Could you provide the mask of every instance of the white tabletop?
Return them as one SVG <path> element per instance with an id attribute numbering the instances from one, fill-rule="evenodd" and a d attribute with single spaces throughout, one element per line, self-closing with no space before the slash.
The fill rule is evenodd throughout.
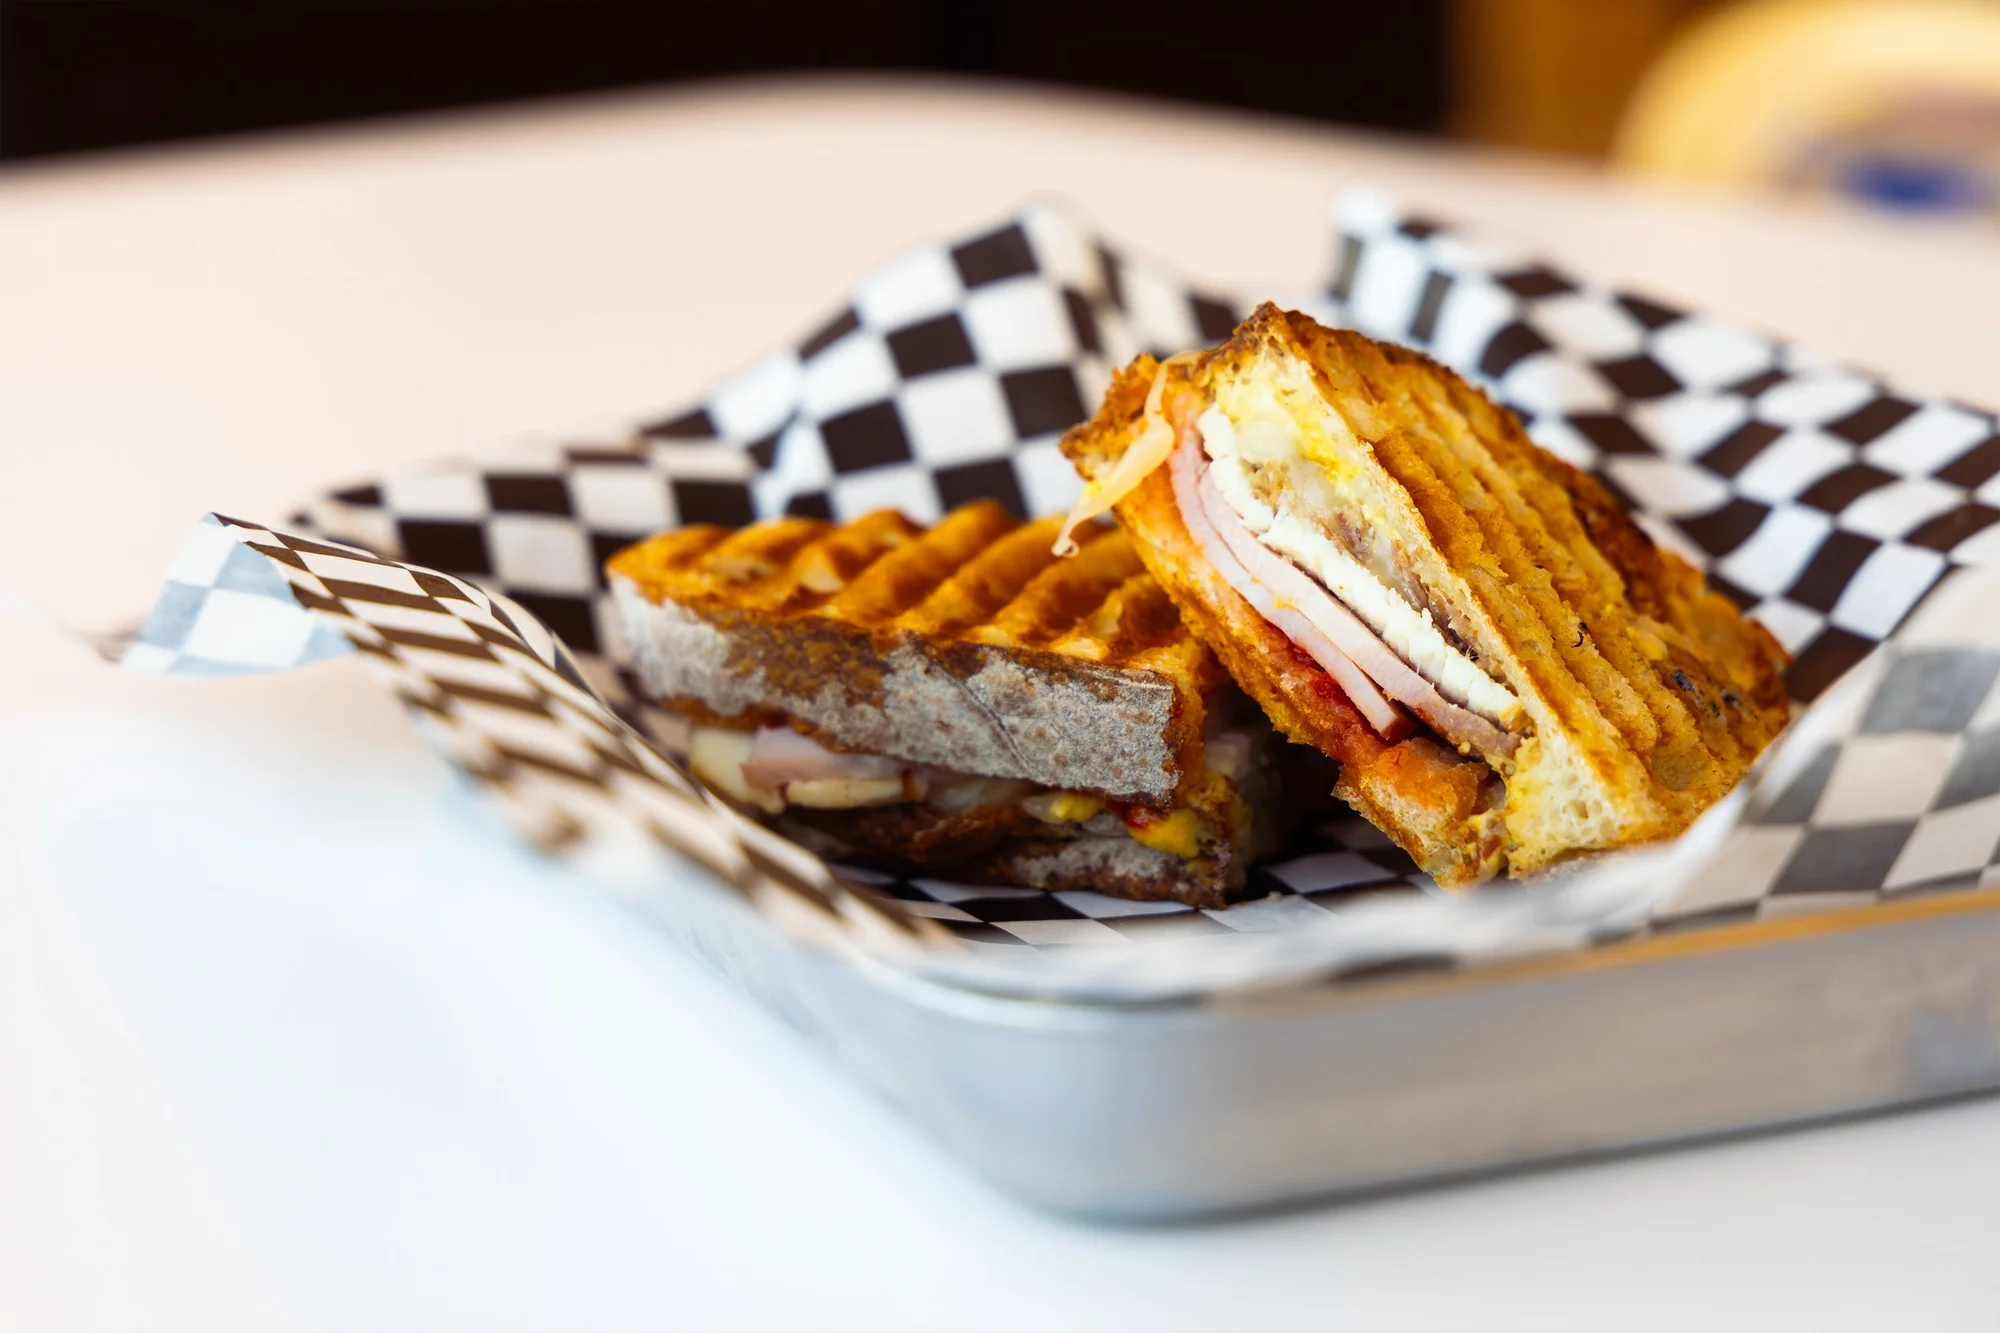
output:
<path id="1" fill-rule="evenodd" d="M 1984 1102 L 1224 1225 L 1105 1231 L 1033 1214 L 968 1176 L 834 1066 L 606 900 L 501 840 L 350 661 L 253 681 L 155 681 L 104 671 L 16 602 L 0 676 L 0 1326 L 254 1328 L 1475 1328 L 1990 1327 L 2000 1315 L 1990 1247 L 2000 1232 L 2000 1104 Z M 277 520 L 312 486 L 528 431 L 586 429 L 676 406 L 712 377 L 813 324 L 863 268 L 918 237 L 960 232 L 1052 191 L 1112 234 L 1216 284 L 1302 283 L 1324 270 L 1330 192 L 1361 179 L 1556 256 L 1569 267 L 1800 337 L 1923 389 L 2000 402 L 2000 243 L 1983 230 L 1611 182 L 1582 170 L 1234 117 L 992 88 L 823 84 L 743 86 L 18 171 L 0 179 L 1 581 L 74 625 L 142 610 L 187 523 L 208 508 Z"/>

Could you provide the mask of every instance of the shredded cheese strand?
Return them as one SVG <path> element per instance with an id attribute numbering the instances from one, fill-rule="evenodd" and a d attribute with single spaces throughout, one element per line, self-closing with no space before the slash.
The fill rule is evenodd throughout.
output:
<path id="1" fill-rule="evenodd" d="M 1160 364 L 1148 393 L 1139 434 L 1108 472 L 1088 482 L 1056 537 L 1052 550 L 1057 557 L 1075 556 L 1081 548 L 1073 536 L 1075 529 L 1109 511 L 1143 482 L 1147 476 L 1167 460 L 1175 448 L 1176 432 L 1163 414 L 1162 406 L 1169 368 L 1192 359 L 1195 353 L 1179 353 Z"/>

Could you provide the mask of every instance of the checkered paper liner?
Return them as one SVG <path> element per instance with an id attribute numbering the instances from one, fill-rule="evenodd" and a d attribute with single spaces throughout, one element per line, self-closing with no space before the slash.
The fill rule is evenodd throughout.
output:
<path id="1" fill-rule="evenodd" d="M 694 409 L 658 416 L 613 445 L 533 444 L 329 492 L 285 532 L 219 519 L 199 534 L 126 662 L 168 672 L 274 669 L 352 645 L 371 657 L 450 754 L 538 842 L 620 867 L 623 884 L 661 887 L 632 849 L 661 844 L 717 872 L 760 909 L 828 945 L 893 951 L 903 964 L 988 988 L 1140 999 L 1417 962 L 1445 965 L 1712 920 L 1982 881 L 2000 838 L 1982 696 L 1926 712 L 1893 702 L 1939 677 L 1901 640 L 1842 686 L 1838 708 L 1811 709 L 1748 784 L 1681 841 L 1527 884 L 1445 896 L 1365 822 L 1347 817 L 1314 830 L 1280 860 L 1252 871 L 1252 898 L 1223 911 L 827 869 L 701 791 L 666 758 L 675 733 L 626 690 L 624 644 L 598 572 L 610 552 L 664 527 L 796 513 L 847 519 L 888 504 L 924 520 L 982 494 L 1027 515 L 1066 508 L 1079 485 L 1054 440 L 1093 405 L 1117 363 L 1219 340 L 1250 303 L 1200 293 L 1161 266 L 1102 245 L 1053 208 L 1039 208 L 961 243 L 924 245 L 877 269 L 819 331 L 724 382 Z M 1540 443 L 1603 478 L 1655 538 L 1687 555 L 1794 651 L 1793 693 L 1810 700 L 1862 659 L 1953 569 L 1987 562 L 2000 448 L 1989 414 L 1911 397 L 1757 334 L 1573 279 L 1354 191 L 1337 201 L 1332 276 L 1288 304 L 1432 352 L 1518 411 Z M 2000 646 L 1931 636 L 1958 681 L 1971 683 Z M 1865 819 L 1847 772 L 1910 779 Z M 1954 605 L 2000 596 L 1983 575 L 1958 573 L 1947 590 Z M 470 626 L 486 657 L 439 643 L 445 621 Z M 1890 703 L 1852 702 L 1871 679 Z"/>
<path id="2" fill-rule="evenodd" d="M 832 931 L 907 937 L 906 946 L 947 942 L 933 926 L 865 887 L 845 882 L 816 858 L 744 817 L 692 780 L 609 708 L 588 683 L 574 657 L 540 622 L 508 598 L 449 574 L 384 559 L 359 549 L 211 514 L 190 534 L 152 614 L 121 654 L 122 665 L 152 672 L 211 675 L 285 669 L 351 650 L 360 654 L 415 717 L 427 737 L 485 792 L 528 840 L 550 851 L 572 855 L 600 881 L 642 892 L 690 861 L 761 910 L 824 942 Z"/>

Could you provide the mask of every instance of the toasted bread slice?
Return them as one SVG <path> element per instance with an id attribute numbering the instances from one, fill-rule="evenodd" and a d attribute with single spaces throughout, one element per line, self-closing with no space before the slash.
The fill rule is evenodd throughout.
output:
<path id="1" fill-rule="evenodd" d="M 1787 719 L 1782 650 L 1676 556 L 1655 547 L 1593 480 L 1531 444 L 1512 416 L 1429 358 L 1264 305 L 1222 347 L 1164 369 L 1144 357 L 1117 377 L 1097 417 L 1066 435 L 1062 446 L 1087 478 L 1105 474 L 1139 433 L 1154 376 L 1165 373 L 1172 419 L 1202 431 L 1210 468 L 1238 486 L 1230 503 L 1280 514 L 1386 589 L 1388 611 L 1369 621 L 1384 643 L 1458 704 L 1480 708 L 1499 744 L 1379 735 L 1327 673 L 1233 590 L 1189 531 L 1164 466 L 1116 505 L 1147 566 L 1240 683 L 1283 731 L 1342 762 L 1338 793 L 1392 836 L 1441 882 L 1466 882 L 1503 869 L 1525 874 L 1575 854 L 1675 835 L 1730 788 Z"/>
<path id="2" fill-rule="evenodd" d="M 1207 698 L 1225 678 L 1210 651 L 1183 626 L 1173 604 L 1144 571 L 1128 537 L 1114 528 L 1096 529 L 1078 560 L 1057 562 L 1049 551 L 1058 520 L 1022 524 L 989 500 L 965 505 L 926 530 L 894 511 L 878 511 L 840 527 L 815 519 L 781 518 L 736 531 L 696 526 L 663 534 L 616 554 L 607 566 L 637 669 L 648 692 L 716 720 L 780 713 L 828 746 L 1167 808 L 1187 775 L 1198 772 Z"/>

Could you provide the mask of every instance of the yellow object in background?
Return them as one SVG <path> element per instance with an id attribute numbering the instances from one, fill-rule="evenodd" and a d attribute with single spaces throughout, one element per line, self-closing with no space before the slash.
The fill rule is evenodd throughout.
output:
<path id="1" fill-rule="evenodd" d="M 1451 132 L 1478 141 L 1540 151 L 1600 157 L 1607 153 L 1620 117 L 1637 83 L 1681 31 L 1715 7 L 1719 0 L 1451 0 L 1447 10 Z"/>
<path id="2" fill-rule="evenodd" d="M 1680 177 L 1830 191 L 1893 207 L 1953 211 L 1993 211 L 2000 200 L 2000 4 L 1979 0 L 1764 0 L 1722 10 L 1679 39 L 1648 72 L 1629 104 L 1613 150 L 1616 162 L 1637 170 Z"/>

